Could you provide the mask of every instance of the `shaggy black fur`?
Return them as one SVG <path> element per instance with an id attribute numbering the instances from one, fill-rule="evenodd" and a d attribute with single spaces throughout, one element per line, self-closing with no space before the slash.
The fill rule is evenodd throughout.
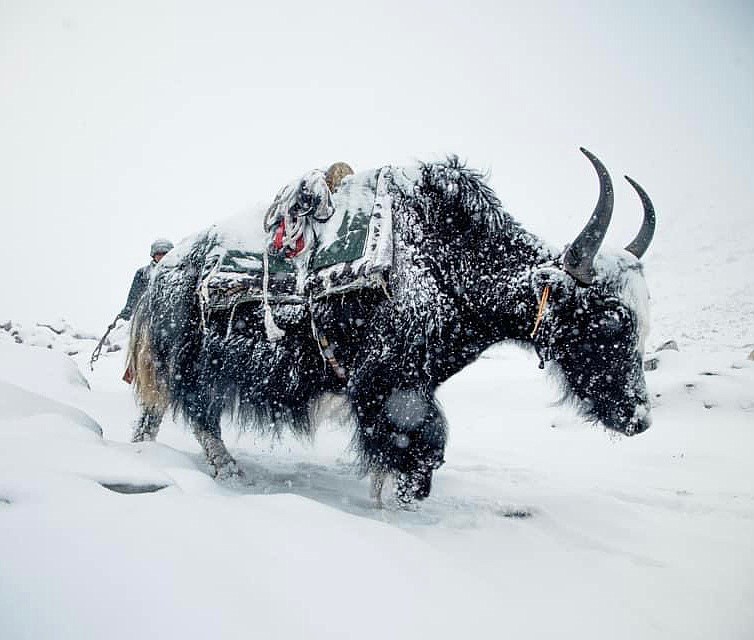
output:
<path id="1" fill-rule="evenodd" d="M 214 312 L 204 327 L 195 289 L 207 254 L 217 241 L 210 232 L 197 241 L 177 267 L 158 269 L 135 322 L 147 322 L 158 375 L 166 382 L 170 405 L 198 430 L 220 437 L 220 414 L 232 412 L 240 423 L 275 432 L 286 425 L 302 435 L 311 433 L 311 411 L 324 392 L 345 393 L 356 420 L 354 443 L 364 470 L 396 477 L 397 496 L 405 502 L 429 496 L 433 471 L 442 465 L 448 427 L 433 395 L 438 385 L 476 359 L 488 346 L 509 338 L 533 346 L 544 360 L 553 360 L 561 371 L 566 389 L 589 415 L 622 432 L 637 431 L 636 405 L 647 402 L 633 315 L 610 280 L 603 279 L 588 289 L 579 288 L 558 270 L 555 253 L 511 219 L 481 175 L 454 159 L 422 166 L 417 184 L 391 183 L 394 208 L 395 264 L 388 281 L 389 298 L 379 289 L 339 295 L 300 308 L 283 327 L 286 336 L 274 344 L 266 339 L 261 304 L 247 303 L 230 312 Z M 549 277 L 553 286 L 553 299 L 536 340 L 529 339 L 543 283 Z M 312 334 L 312 324 L 332 342 L 337 360 L 347 371 L 347 379 L 340 379 L 324 359 Z"/>

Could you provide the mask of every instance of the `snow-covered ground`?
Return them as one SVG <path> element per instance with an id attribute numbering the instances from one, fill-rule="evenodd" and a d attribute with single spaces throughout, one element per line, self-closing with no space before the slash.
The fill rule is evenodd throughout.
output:
<path id="1" fill-rule="evenodd" d="M 440 396 L 452 429 L 445 465 L 437 474 L 432 496 L 416 512 L 377 507 L 369 500 L 367 481 L 353 473 L 348 445 L 350 431 L 336 408 L 322 418 L 316 442 L 274 441 L 226 429 L 226 442 L 255 484 L 247 487 L 223 486 L 210 479 L 198 445 L 182 426 L 166 420 L 157 443 L 129 444 L 130 426 L 136 412 L 129 388 L 120 381 L 124 354 L 112 345 L 91 373 L 87 362 L 96 341 L 61 322 L 31 328 L 7 323 L 0 328 L 0 636 L 4 638 L 424 638 L 754 638 L 754 361 L 747 358 L 752 344 L 731 345 L 747 318 L 743 315 L 724 344 L 680 338 L 681 350 L 659 351 L 657 369 L 647 373 L 655 408 L 653 428 L 636 438 L 620 438 L 580 421 L 567 407 L 552 406 L 559 396 L 531 356 L 513 347 L 497 347 L 442 387 Z M 676 314 L 662 314 L 651 345 L 685 334 Z M 113 343 L 124 343 L 125 327 L 118 328 Z M 725 313 L 717 313 L 718 327 L 727 326 Z M 699 327 L 699 316 L 688 316 L 689 326 Z"/>
<path id="2" fill-rule="evenodd" d="M 122 2 L 1 0 L 0 7 L 0 200 L 3 275 L 0 279 L 0 640 L 160 638 L 363 639 L 480 638 L 754 640 L 754 99 L 754 3 L 682 1 L 386 2 Z M 440 389 L 450 426 L 450 442 L 430 498 L 415 511 L 376 508 L 351 465 L 350 429 L 336 409 L 323 416 L 316 442 L 277 441 L 225 430 L 226 442 L 255 485 L 235 488 L 212 481 L 194 437 L 167 419 L 156 443 L 129 444 L 135 404 L 122 378 L 126 327 L 120 326 L 92 373 L 87 365 L 98 336 L 125 300 L 128 283 L 155 236 L 178 240 L 258 200 L 266 202 L 294 176 L 341 159 L 359 170 L 458 154 L 490 177 L 490 183 L 520 223 L 559 247 L 574 239 L 597 197 L 594 173 L 577 151 L 582 144 L 597 152 L 613 175 L 616 207 L 605 245 L 624 246 L 639 228 L 641 204 L 621 174 L 626 172 L 646 188 L 658 212 L 658 231 L 643 261 L 652 298 L 649 350 L 675 339 L 680 350 L 662 350 L 647 377 L 655 406 L 653 428 L 629 440 L 581 422 L 568 407 L 553 406 L 558 394 L 529 354 L 498 346 Z"/>

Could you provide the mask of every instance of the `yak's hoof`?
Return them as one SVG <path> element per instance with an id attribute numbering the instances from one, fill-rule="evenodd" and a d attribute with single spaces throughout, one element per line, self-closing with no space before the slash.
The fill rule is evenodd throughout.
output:
<path id="1" fill-rule="evenodd" d="M 370 478 L 370 497 L 376 502 L 376 507 L 381 509 L 383 506 L 382 495 L 386 474 L 384 471 L 372 471 Z"/>
<path id="2" fill-rule="evenodd" d="M 212 472 L 216 480 L 223 482 L 238 482 L 242 483 L 246 480 L 246 475 L 235 460 L 231 459 L 218 465 L 211 465 Z"/>
<path id="3" fill-rule="evenodd" d="M 149 432 L 137 432 L 132 435 L 131 443 L 154 442 L 156 439 L 156 435 Z"/>
<path id="4" fill-rule="evenodd" d="M 412 506 L 417 500 L 422 500 L 429 497 L 431 489 L 432 473 L 432 469 L 421 468 L 409 473 L 400 473 L 396 474 L 395 483 L 395 497 L 398 503 L 403 509 Z"/>

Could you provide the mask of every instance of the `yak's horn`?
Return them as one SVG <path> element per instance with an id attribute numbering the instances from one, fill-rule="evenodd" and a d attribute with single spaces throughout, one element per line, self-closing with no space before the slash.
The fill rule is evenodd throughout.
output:
<path id="1" fill-rule="evenodd" d="M 595 209 L 585 227 L 567 249 L 563 259 L 565 271 L 581 283 L 586 285 L 591 284 L 594 278 L 593 260 L 605 236 L 611 218 L 613 207 L 613 189 L 611 179 L 608 172 L 602 163 L 590 152 L 582 147 L 581 151 L 590 161 L 597 172 L 600 184 L 600 195 Z"/>
<path id="2" fill-rule="evenodd" d="M 644 211 L 644 216 L 642 226 L 636 237 L 625 249 L 640 259 L 646 251 L 650 244 L 654 234 L 656 223 L 655 211 L 652 202 L 647 194 L 640 185 L 628 176 L 624 176 L 625 178 L 637 192 L 641 200 Z"/>

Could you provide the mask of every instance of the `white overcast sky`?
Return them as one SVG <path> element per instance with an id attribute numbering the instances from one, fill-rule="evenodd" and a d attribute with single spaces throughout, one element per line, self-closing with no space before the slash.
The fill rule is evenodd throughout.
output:
<path id="1" fill-rule="evenodd" d="M 613 173 L 617 188 L 616 211 L 608 243 L 626 244 L 639 223 L 639 203 L 619 176 L 627 172 L 650 191 L 661 219 L 655 248 L 659 255 L 677 252 L 680 270 L 696 268 L 678 243 L 685 229 L 698 228 L 697 241 L 738 238 L 740 250 L 754 251 L 754 4 L 750 2 L 518 2 L 494 1 L 206 2 L 140 0 L 51 2 L 0 0 L 0 202 L 3 273 L 0 283 L 0 320 L 50 320 L 61 317 L 90 330 L 101 331 L 122 307 L 134 270 L 148 261 L 148 246 L 156 235 L 178 239 L 274 195 L 281 184 L 314 167 L 345 159 L 358 170 L 456 153 L 490 174 L 490 181 L 510 211 L 529 228 L 557 244 L 567 243 L 590 213 L 596 198 L 596 179 L 577 147 L 584 145 L 599 155 Z"/>

